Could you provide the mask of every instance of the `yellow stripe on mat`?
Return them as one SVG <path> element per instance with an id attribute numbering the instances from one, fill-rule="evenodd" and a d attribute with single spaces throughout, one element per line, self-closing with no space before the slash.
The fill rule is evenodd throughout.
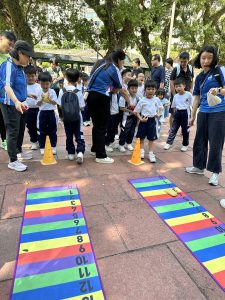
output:
<path id="1" fill-rule="evenodd" d="M 178 225 L 189 223 L 197 221 L 205 220 L 207 218 L 201 213 L 196 213 L 198 214 L 194 214 L 186 216 L 169 219 L 166 219 L 165 221 L 168 225 L 172 227 Z M 207 211 L 203 213 L 205 213 L 210 217 L 208 218 L 213 218 L 214 216 L 209 213 Z"/>
<path id="2" fill-rule="evenodd" d="M 209 262 L 204 262 L 203 265 L 208 269 L 210 273 L 214 274 L 215 273 L 220 272 L 225 270 L 225 256 L 222 257 L 208 261 Z"/>
<path id="3" fill-rule="evenodd" d="M 20 254 L 23 253 L 27 253 L 44 250 L 69 246 L 86 243 L 89 243 L 90 241 L 87 233 L 82 235 L 78 235 L 83 237 L 82 243 L 77 241 L 78 236 L 72 236 L 60 238 L 51 239 L 47 240 L 43 240 L 34 242 L 22 243 L 20 245 Z"/>

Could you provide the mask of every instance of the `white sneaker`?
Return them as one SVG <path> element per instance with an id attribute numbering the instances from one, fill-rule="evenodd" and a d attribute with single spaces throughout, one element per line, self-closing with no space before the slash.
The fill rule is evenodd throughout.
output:
<path id="1" fill-rule="evenodd" d="M 145 150 L 143 149 L 140 150 L 141 155 L 141 159 L 144 159 L 145 154 Z"/>
<path id="2" fill-rule="evenodd" d="M 224 209 L 225 207 L 225 199 L 221 199 L 220 204 Z"/>
<path id="3" fill-rule="evenodd" d="M 209 180 L 209 184 L 215 186 L 219 185 L 218 184 L 219 174 L 215 173 L 214 172 Z"/>
<path id="4" fill-rule="evenodd" d="M 155 163 L 156 162 L 156 158 L 154 153 L 153 152 L 149 152 L 149 159 L 151 163 Z"/>
<path id="5" fill-rule="evenodd" d="M 113 152 L 114 151 L 112 147 L 109 145 L 110 146 L 105 146 L 105 150 L 108 152 Z"/>
<path id="6" fill-rule="evenodd" d="M 119 135 L 115 135 L 115 140 L 119 140 Z"/>
<path id="7" fill-rule="evenodd" d="M 187 173 L 193 174 L 204 175 L 204 168 L 203 170 L 195 167 L 193 165 L 192 167 L 188 167 L 185 169 Z"/>
<path id="8" fill-rule="evenodd" d="M 90 155 L 95 156 L 96 156 L 96 152 L 94 152 L 90 151 Z"/>
<path id="9" fill-rule="evenodd" d="M 73 154 L 68 154 L 68 158 L 71 162 L 72 161 L 75 159 L 75 155 Z"/>
<path id="10" fill-rule="evenodd" d="M 133 151 L 134 149 L 132 145 L 133 144 L 127 144 L 126 147 L 129 151 Z"/>
<path id="11" fill-rule="evenodd" d="M 182 146 L 181 149 L 182 152 L 186 152 L 188 150 L 188 146 Z"/>
<path id="12" fill-rule="evenodd" d="M 170 144 L 166 143 L 164 147 L 164 150 L 169 150 L 171 146 Z"/>
<path id="13" fill-rule="evenodd" d="M 32 143 L 31 141 L 31 150 L 37 150 L 38 148 L 38 142 Z"/>
<path id="14" fill-rule="evenodd" d="M 118 150 L 119 148 L 119 151 L 123 153 L 127 151 L 126 150 L 124 146 L 119 145 Z"/>
<path id="15" fill-rule="evenodd" d="M 114 159 L 107 157 L 105 158 L 96 158 L 96 162 L 98 163 L 109 164 L 114 163 Z"/>
<path id="16" fill-rule="evenodd" d="M 56 155 L 57 153 L 56 147 L 52 147 L 52 151 L 53 155 Z"/>
<path id="17" fill-rule="evenodd" d="M 77 155 L 76 160 L 77 164 L 82 164 L 83 162 L 83 153 L 81 152 L 80 151 Z"/>
<path id="18" fill-rule="evenodd" d="M 27 166 L 23 164 L 18 160 L 17 161 L 11 162 L 8 164 L 8 168 L 19 172 L 25 171 L 27 168 Z"/>
<path id="19" fill-rule="evenodd" d="M 31 152 L 24 152 L 17 154 L 17 158 L 20 160 L 24 159 L 25 160 L 29 160 L 33 158 L 33 156 Z"/>
<path id="20" fill-rule="evenodd" d="M 40 149 L 40 154 L 43 155 L 44 155 L 44 149 Z"/>

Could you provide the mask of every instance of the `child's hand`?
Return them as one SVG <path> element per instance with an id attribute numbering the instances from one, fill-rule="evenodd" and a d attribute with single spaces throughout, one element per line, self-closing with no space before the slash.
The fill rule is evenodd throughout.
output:
<path id="1" fill-rule="evenodd" d="M 140 121 L 146 123 L 148 121 L 148 117 L 142 117 L 142 119 L 140 119 Z"/>

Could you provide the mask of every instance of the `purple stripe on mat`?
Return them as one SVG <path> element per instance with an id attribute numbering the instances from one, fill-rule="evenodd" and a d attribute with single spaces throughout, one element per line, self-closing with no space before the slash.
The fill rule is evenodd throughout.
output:
<path id="1" fill-rule="evenodd" d="M 183 197 L 171 198 L 163 200 L 155 201 L 151 201 L 151 206 L 154 207 L 162 206 L 166 205 L 170 205 L 174 204 L 187 202 L 187 198 L 189 201 L 193 201 L 194 200 L 190 197 L 186 196 L 186 199 L 183 199 Z"/>
<path id="2" fill-rule="evenodd" d="M 160 180 L 163 180 L 167 178 L 164 176 L 157 176 L 155 177 L 144 178 L 138 179 L 133 179 L 128 181 L 132 184 L 139 183 L 148 182 L 152 182 Z"/>
<path id="3" fill-rule="evenodd" d="M 67 185 L 69 186 L 58 186 L 48 187 L 36 188 L 32 188 L 27 191 L 27 194 L 35 193 L 46 192 L 55 191 L 68 190 L 69 188 L 72 189 L 77 189 L 77 186 L 75 185 L 71 186 Z"/>
<path id="4" fill-rule="evenodd" d="M 67 214 L 62 214 L 53 216 L 49 216 L 36 218 L 30 218 L 24 219 L 24 221 L 23 226 L 39 224 L 53 222 L 69 220 L 74 219 L 72 212 Z M 84 217 L 82 212 L 78 213 L 77 212 L 78 218 L 82 218 Z"/>
<path id="5" fill-rule="evenodd" d="M 211 236 L 216 236 L 214 235 L 220 234 L 223 232 L 218 230 L 217 231 L 216 227 L 220 227 L 221 228 L 225 231 L 225 227 L 222 223 L 222 225 L 217 226 L 203 229 L 190 232 L 182 234 L 179 235 L 180 239 L 184 242 L 188 242 L 193 240 L 197 240 L 203 238 Z"/>
<path id="6" fill-rule="evenodd" d="M 52 260 L 42 261 L 40 262 L 23 265 L 18 265 L 17 267 L 16 278 L 18 278 L 40 274 L 57 271 L 58 270 L 66 269 L 75 267 L 79 266 L 79 264 L 83 266 L 86 265 L 95 263 L 94 256 L 92 252 L 90 253 L 86 253 L 84 256 L 83 254 L 75 256 L 66 257 Z M 84 265 L 83 261 L 83 257 L 84 258 L 86 263 Z M 75 259 L 79 259 L 78 261 Z"/>

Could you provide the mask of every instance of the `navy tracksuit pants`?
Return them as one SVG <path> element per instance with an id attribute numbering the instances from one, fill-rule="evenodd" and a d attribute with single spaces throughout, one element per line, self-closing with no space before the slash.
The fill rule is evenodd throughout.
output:
<path id="1" fill-rule="evenodd" d="M 176 136 L 177 132 L 180 127 L 182 128 L 183 140 L 183 146 L 188 146 L 189 144 L 189 128 L 188 119 L 189 121 L 188 111 L 186 110 L 177 110 L 174 115 L 174 119 L 172 125 L 167 141 L 167 145 L 168 144 L 172 145 Z"/>
<path id="2" fill-rule="evenodd" d="M 44 149 L 45 145 L 46 136 L 48 135 L 50 139 L 51 145 L 52 147 L 56 147 L 57 141 L 57 126 L 55 112 L 54 110 L 43 110 L 39 112 L 38 117 L 37 128 L 38 126 L 38 140 L 40 148 L 40 149 Z"/>
<path id="3" fill-rule="evenodd" d="M 75 122 L 72 122 L 68 123 L 64 122 L 64 127 L 66 135 L 66 149 L 69 155 L 70 154 L 75 154 L 75 147 L 73 138 L 75 135 L 75 140 L 77 144 L 76 152 L 78 153 L 80 152 L 84 153 L 85 151 L 85 143 L 83 133 L 81 128 L 82 126 L 81 125 L 82 119 L 79 120 Z"/>
<path id="4" fill-rule="evenodd" d="M 36 143 L 38 141 L 37 128 L 37 117 L 39 112 L 39 108 L 29 108 L 27 112 L 26 123 L 29 135 L 30 135 L 30 140 L 32 143 Z"/>

